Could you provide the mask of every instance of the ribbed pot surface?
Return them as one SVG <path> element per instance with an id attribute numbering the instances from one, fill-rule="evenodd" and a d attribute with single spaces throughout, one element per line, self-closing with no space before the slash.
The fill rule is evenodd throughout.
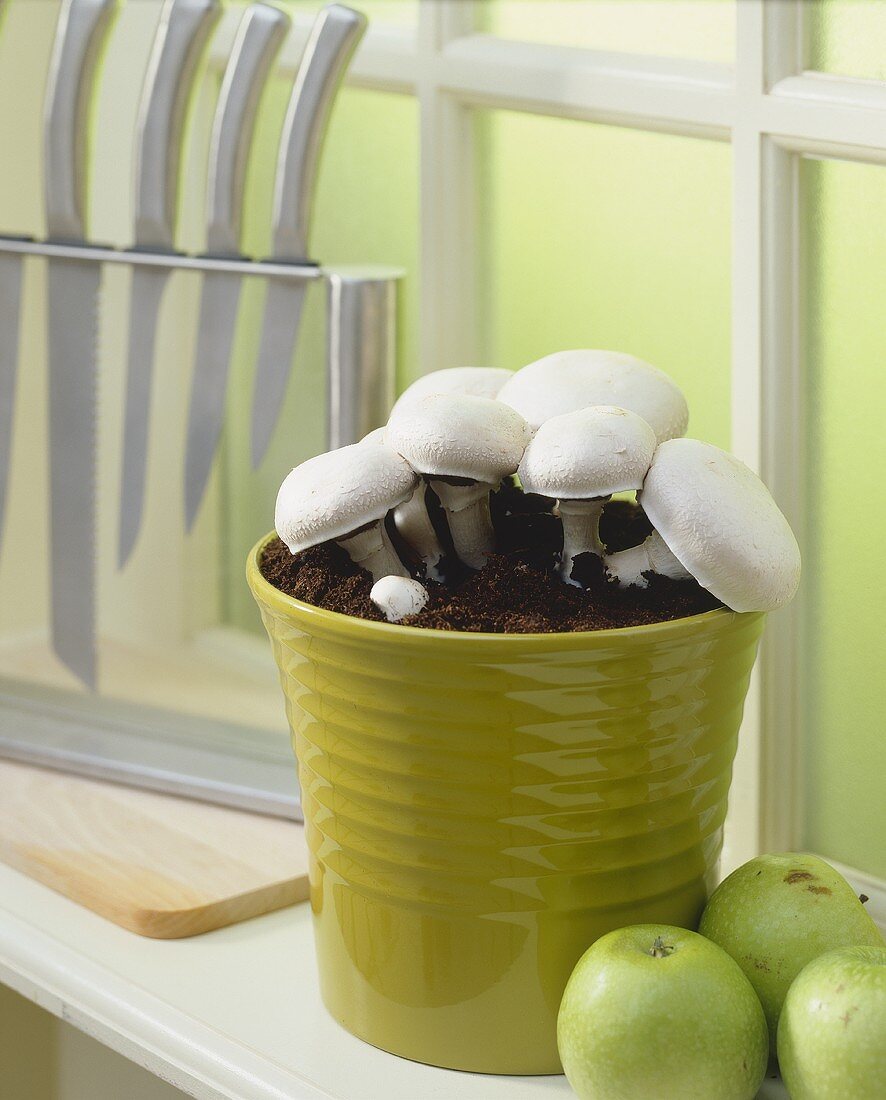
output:
<path id="1" fill-rule="evenodd" d="M 328 1009 L 347 1029 L 376 1046 L 419 1061 L 476 1072 L 523 1074 L 560 1072 L 554 1030 L 560 997 L 573 965 L 596 937 L 625 924 L 657 922 L 694 926 L 716 874 L 737 732 L 764 616 L 721 610 L 653 626 L 590 633 L 497 635 L 421 630 L 365 621 L 320 610 L 281 594 L 261 577 L 257 564 L 265 539 L 250 556 L 248 575 L 279 665 L 297 759 L 311 861 L 311 892 L 322 993 Z"/>

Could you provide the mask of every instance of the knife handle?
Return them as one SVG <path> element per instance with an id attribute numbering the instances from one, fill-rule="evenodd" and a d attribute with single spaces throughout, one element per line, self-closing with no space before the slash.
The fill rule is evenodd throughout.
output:
<path id="1" fill-rule="evenodd" d="M 135 182 L 135 242 L 138 247 L 173 249 L 182 137 L 188 99 L 202 50 L 221 11 L 218 0 L 165 0 L 149 60 L 138 113 Z"/>
<path id="2" fill-rule="evenodd" d="M 276 173 L 274 207 L 274 257 L 302 262 L 308 255 L 307 241 L 318 163 L 333 101 L 350 60 L 366 28 L 367 22 L 365 15 L 339 4 L 330 4 L 319 13 L 308 39 L 289 102 L 281 139 Z"/>
<path id="3" fill-rule="evenodd" d="M 81 240 L 85 237 L 87 194 L 87 158 L 90 110 L 96 73 L 115 9 L 115 0 L 63 0 L 58 17 L 45 95 L 45 144 L 44 189 L 47 236 L 54 241 Z"/>
<path id="4" fill-rule="evenodd" d="M 270 69 L 289 28 L 291 19 L 282 11 L 264 3 L 257 3 L 247 9 L 241 20 L 223 78 L 213 123 L 209 156 L 209 173 L 207 193 L 207 249 L 212 254 L 239 254 L 245 174 L 259 100 Z"/>

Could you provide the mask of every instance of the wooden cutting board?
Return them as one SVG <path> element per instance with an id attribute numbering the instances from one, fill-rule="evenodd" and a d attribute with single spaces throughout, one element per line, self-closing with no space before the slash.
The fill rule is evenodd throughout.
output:
<path id="1" fill-rule="evenodd" d="M 132 932 L 155 938 L 177 938 L 198 934 L 305 900 L 308 896 L 307 859 L 303 825 L 184 799 L 114 785 L 0 760 L 0 859 Z"/>

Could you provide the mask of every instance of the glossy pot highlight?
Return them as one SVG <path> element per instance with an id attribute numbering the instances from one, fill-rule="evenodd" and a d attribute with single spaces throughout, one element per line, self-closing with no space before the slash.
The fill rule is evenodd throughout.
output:
<path id="1" fill-rule="evenodd" d="M 625 924 L 661 922 L 694 927 L 716 873 L 738 727 L 764 616 L 720 610 L 653 626 L 595 632 L 539 635 L 493 635 L 424 630 L 356 619 L 312 607 L 282 594 L 261 577 L 258 567 L 264 539 L 249 556 L 248 575 L 278 662 L 297 759 L 311 861 L 311 892 L 322 993 L 328 1009 L 348 1030 L 378 1047 L 415 1060 L 464 1070 L 511 1074 L 560 1073 L 554 1029 L 560 998 L 574 963 L 595 938 Z"/>

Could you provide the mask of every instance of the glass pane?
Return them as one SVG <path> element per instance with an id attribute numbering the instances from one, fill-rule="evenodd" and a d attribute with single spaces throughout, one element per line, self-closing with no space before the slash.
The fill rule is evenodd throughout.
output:
<path id="1" fill-rule="evenodd" d="M 718 62 L 732 62 L 734 55 L 735 0 L 488 0 L 478 6 L 479 29 L 508 38 L 557 45 L 574 46 L 631 53 L 689 57 Z"/>
<path id="2" fill-rule="evenodd" d="M 515 369 L 551 351 L 577 347 L 600 347 L 630 351 L 670 372 L 685 390 L 691 410 L 690 433 L 728 447 L 730 428 L 730 150 L 728 145 L 508 112 L 478 113 L 481 210 L 481 315 L 485 324 L 485 362 Z"/>
<path id="3" fill-rule="evenodd" d="M 886 172 L 882 168 L 838 162 L 807 161 L 802 164 L 805 248 L 805 322 L 807 390 L 809 523 L 805 541 L 803 594 L 806 608 L 804 726 L 805 820 L 801 845 L 880 876 L 886 875 L 886 807 L 882 786 L 886 757 L 883 716 L 886 711 L 886 678 L 883 674 L 883 621 L 886 605 L 880 580 L 886 531 L 880 473 L 886 465 L 884 356 L 882 304 L 886 295 L 886 256 L 881 243 L 886 233 Z"/>
<path id="4" fill-rule="evenodd" d="M 355 0 L 348 5 L 364 13 L 372 23 L 394 26 L 416 27 L 418 18 L 418 0 Z M 293 18 L 303 17 L 308 13 L 318 11 L 328 4 L 331 0 L 285 0 L 282 4 L 277 5 L 286 8 Z"/>
<path id="5" fill-rule="evenodd" d="M 417 362 L 418 168 L 418 107 L 413 97 L 344 88 L 337 100 L 323 154 L 311 242 L 314 255 L 326 263 L 377 263 L 394 265 L 408 270 L 400 294 L 399 365 L 406 385 Z M 297 462 L 325 449 L 324 302 L 318 287 L 306 313 L 295 360 L 296 366 L 276 436 L 260 469 L 252 474 L 249 460 L 253 361 L 260 334 L 264 289 L 256 284 L 245 301 L 226 440 L 226 466 L 229 482 L 225 500 L 226 614 L 229 622 L 261 630 L 253 600 L 242 582 L 242 564 L 251 545 L 272 525 L 274 500 L 282 478 Z M 274 84 L 265 102 L 252 159 L 246 202 L 249 217 L 247 232 L 249 247 L 258 254 L 267 251 L 273 188 L 273 151 L 289 92 L 288 82 Z"/>
<path id="6" fill-rule="evenodd" d="M 886 76 L 886 0 L 807 0 L 803 8 L 808 46 L 807 68 L 849 76 L 885 80 Z"/>

